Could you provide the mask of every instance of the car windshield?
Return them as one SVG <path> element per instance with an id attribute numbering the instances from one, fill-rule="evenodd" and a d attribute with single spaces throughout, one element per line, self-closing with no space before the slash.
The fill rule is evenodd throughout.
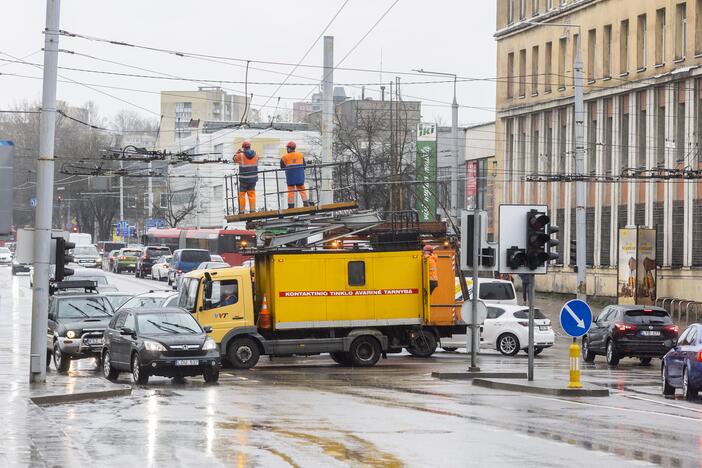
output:
<path id="1" fill-rule="evenodd" d="M 112 316 L 112 309 L 104 297 L 74 297 L 59 299 L 57 306 L 57 317 L 60 319 L 68 319 L 103 318 Z"/>
<path id="2" fill-rule="evenodd" d="M 8 248 L 0 247 L 0 254 L 10 254 L 11 252 Z"/>
<path id="3" fill-rule="evenodd" d="M 167 263 L 171 260 L 172 256 L 170 255 L 166 255 L 168 256 L 162 256 L 158 259 L 158 263 Z"/>
<path id="4" fill-rule="evenodd" d="M 124 249 L 122 250 L 121 251 L 121 255 L 128 256 L 139 256 L 141 253 L 141 251 L 137 250 L 130 250 Z"/>
<path id="5" fill-rule="evenodd" d="M 209 252 L 202 250 L 185 250 L 181 252 L 181 261 L 191 263 L 198 263 L 210 261 L 210 256 Z"/>
<path id="6" fill-rule="evenodd" d="M 98 251 L 96 247 L 92 245 L 82 245 L 80 246 L 76 246 L 73 250 L 73 255 L 86 256 L 98 256 Z"/>
<path id="7" fill-rule="evenodd" d="M 625 312 L 626 322 L 640 324 L 671 324 L 672 322 L 671 318 L 666 311 L 646 309 L 642 309 L 638 310 L 630 310 Z"/>
<path id="8" fill-rule="evenodd" d="M 529 317 L 529 310 L 527 309 L 524 309 L 514 312 L 514 317 L 520 319 L 528 319 Z M 537 319 L 544 319 L 548 318 L 538 309 L 534 309 L 534 318 Z"/>
<path id="9" fill-rule="evenodd" d="M 148 247 L 147 252 L 150 256 L 155 257 L 161 256 L 170 253 L 170 249 L 167 247 Z"/>
<path id="10" fill-rule="evenodd" d="M 161 307 L 164 302 L 168 297 L 150 296 L 137 296 L 133 297 L 123 304 L 122 308 L 126 309 L 133 308 L 146 308 Z"/>
<path id="11" fill-rule="evenodd" d="M 479 295 L 480 299 L 489 300 L 511 300 L 515 298 L 513 288 L 510 283 L 505 283 L 495 282 L 497 283 L 488 282 L 486 283 L 479 283 Z"/>
<path id="12" fill-rule="evenodd" d="M 159 313 L 137 314 L 137 322 L 138 332 L 143 335 L 163 335 L 186 334 L 199 334 L 203 332 L 196 320 L 190 314 L 182 313 L 165 312 Z"/>
<path id="13" fill-rule="evenodd" d="M 134 296 L 130 295 L 108 295 L 110 296 L 106 296 L 107 301 L 108 301 L 114 310 L 116 310 L 122 305 Z"/>

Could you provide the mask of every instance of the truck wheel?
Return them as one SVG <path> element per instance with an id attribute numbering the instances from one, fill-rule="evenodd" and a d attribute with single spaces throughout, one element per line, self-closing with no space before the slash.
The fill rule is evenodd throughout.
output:
<path id="1" fill-rule="evenodd" d="M 260 354 L 257 343 L 252 339 L 248 337 L 241 337 L 233 340 L 229 345 L 227 355 L 232 366 L 237 369 L 249 369 L 255 366 L 259 360 Z"/>
<path id="2" fill-rule="evenodd" d="M 430 332 L 422 330 L 418 330 L 414 338 L 410 340 L 410 344 L 407 348 L 407 350 L 412 356 L 426 358 L 430 357 L 437 349 L 437 341 L 435 336 Z"/>
<path id="3" fill-rule="evenodd" d="M 377 339 L 371 336 L 360 336 L 353 341 L 348 354 L 351 361 L 351 365 L 357 367 L 371 367 L 375 365 L 380 358 L 382 350 L 380 345 Z"/>
<path id="4" fill-rule="evenodd" d="M 345 352 L 331 352 L 330 355 L 333 360 L 338 364 L 344 366 L 351 366 L 351 359 L 349 353 Z"/>

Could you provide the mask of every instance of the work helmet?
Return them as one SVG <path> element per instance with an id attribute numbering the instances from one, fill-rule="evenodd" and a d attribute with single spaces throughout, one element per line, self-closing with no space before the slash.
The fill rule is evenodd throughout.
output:
<path id="1" fill-rule="evenodd" d="M 434 247 L 431 245 L 425 245 L 423 249 L 425 252 L 429 252 L 430 253 L 434 251 Z"/>
<path id="2" fill-rule="evenodd" d="M 296 143 L 293 141 L 289 141 L 286 146 L 288 149 L 295 150 L 296 148 Z"/>
<path id="3" fill-rule="evenodd" d="M 244 140 L 242 144 L 242 147 L 246 149 L 249 149 L 251 146 L 251 142 L 248 140 Z"/>

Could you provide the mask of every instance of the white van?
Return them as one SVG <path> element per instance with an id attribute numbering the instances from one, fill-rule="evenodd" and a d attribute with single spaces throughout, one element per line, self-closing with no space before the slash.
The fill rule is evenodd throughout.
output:
<path id="1" fill-rule="evenodd" d="M 513 283 L 509 281 L 489 278 L 478 278 L 478 296 L 486 305 L 493 304 L 519 305 Z M 455 297 L 456 301 L 463 301 L 462 293 L 458 277 L 455 281 Z M 469 298 L 471 297 L 473 284 L 472 278 L 466 277 L 466 281 L 469 291 Z"/>
<path id="2" fill-rule="evenodd" d="M 81 245 L 88 245 L 92 244 L 92 236 L 87 233 L 70 233 L 69 236 L 68 241 L 74 243 L 76 246 Z"/>

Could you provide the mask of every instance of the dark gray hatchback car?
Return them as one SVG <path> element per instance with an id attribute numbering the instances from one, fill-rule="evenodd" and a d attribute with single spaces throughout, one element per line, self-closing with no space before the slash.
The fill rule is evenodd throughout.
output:
<path id="1" fill-rule="evenodd" d="M 165 308 L 123 308 L 117 312 L 105 330 L 102 352 L 103 375 L 109 380 L 115 380 L 121 372 L 131 372 L 134 382 L 142 385 L 147 383 L 151 375 L 179 378 L 190 376 L 203 375 L 206 382 L 215 382 L 219 379 L 220 357 L 218 346 L 207 334 L 212 330 L 208 327 L 204 330 L 191 315 L 182 309 L 173 307 Z"/>

